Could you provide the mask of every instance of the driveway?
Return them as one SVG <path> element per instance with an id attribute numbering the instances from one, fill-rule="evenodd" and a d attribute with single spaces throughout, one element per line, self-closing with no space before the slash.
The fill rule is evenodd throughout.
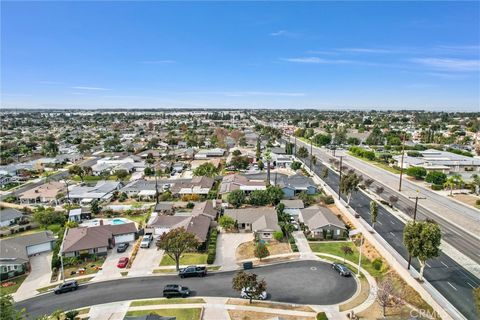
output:
<path id="1" fill-rule="evenodd" d="M 239 297 L 239 293 L 234 291 L 231 284 L 235 271 L 211 273 L 207 277 L 180 279 L 177 275 L 167 276 L 152 276 L 136 278 L 127 278 L 100 283 L 89 283 L 80 286 L 79 290 L 56 296 L 51 292 L 16 304 L 17 308 L 26 308 L 28 313 L 32 317 L 48 314 L 60 308 L 66 310 L 107 303 L 136 299 L 146 299 L 157 298 L 162 295 L 162 289 L 166 284 L 174 283 L 186 286 L 193 290 L 192 296 L 225 297 Z M 257 268 L 250 270 L 266 281 L 269 300 L 274 301 L 299 304 L 332 305 L 345 301 L 355 294 L 357 287 L 357 283 L 354 277 L 342 277 L 327 263 L 316 261 L 296 261 Z"/>
<path id="2" fill-rule="evenodd" d="M 217 238 L 217 245 L 216 258 L 214 264 L 222 266 L 222 270 L 236 270 L 238 267 L 236 261 L 236 250 L 239 245 L 245 242 L 253 241 L 254 237 L 253 233 L 220 233 Z"/>
<path id="3" fill-rule="evenodd" d="M 98 271 L 93 280 L 94 281 L 98 281 L 109 280 L 118 278 L 122 278 L 121 272 L 127 269 L 122 269 L 117 267 L 118 260 L 123 257 L 130 257 L 133 246 L 133 241 L 124 253 L 117 253 L 116 247 L 109 251 L 105 260 L 102 266 L 102 270 Z"/>
<path id="4" fill-rule="evenodd" d="M 50 285 L 51 273 L 51 268 L 52 252 L 44 253 L 34 256 L 30 257 L 31 271 L 17 291 L 13 296 L 16 302 L 17 301 L 33 297 L 37 294 L 36 288 L 46 287 Z"/>
<path id="5" fill-rule="evenodd" d="M 157 247 L 155 246 L 155 242 L 154 240 L 149 248 L 139 248 L 135 259 L 129 271 L 128 276 L 142 276 L 149 275 L 153 274 L 153 270 L 158 268 L 161 260 L 163 256 L 163 250 L 157 250 Z"/>

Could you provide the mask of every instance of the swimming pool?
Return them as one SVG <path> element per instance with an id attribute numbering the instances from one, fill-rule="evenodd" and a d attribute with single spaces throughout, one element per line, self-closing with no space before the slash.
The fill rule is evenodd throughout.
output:
<path id="1" fill-rule="evenodd" d="M 125 224 L 125 221 L 121 219 L 113 219 L 112 222 L 113 225 Z"/>

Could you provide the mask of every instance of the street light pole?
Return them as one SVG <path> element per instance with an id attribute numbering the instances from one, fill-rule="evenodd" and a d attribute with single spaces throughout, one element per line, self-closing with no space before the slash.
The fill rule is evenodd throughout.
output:
<path id="1" fill-rule="evenodd" d="M 401 159 L 400 174 L 399 187 L 399 191 L 401 191 L 402 184 L 403 170 L 404 159 L 405 141 L 405 135 L 403 135 L 402 144 L 402 152 Z"/>
<path id="2" fill-rule="evenodd" d="M 341 188 L 342 172 L 342 164 L 343 156 L 338 157 L 340 158 L 340 164 L 339 168 L 340 172 L 339 177 L 338 196 L 339 201 L 341 198 Z"/>
<path id="3" fill-rule="evenodd" d="M 361 261 L 362 257 L 362 252 L 363 242 L 364 238 L 362 233 L 360 240 L 359 256 L 358 267 L 357 276 L 360 276 Z"/>
<path id="4" fill-rule="evenodd" d="M 421 199 L 427 199 L 424 197 L 419 197 L 418 195 L 419 191 L 417 189 L 417 195 L 414 197 L 408 197 L 411 199 L 415 199 L 415 200 L 414 212 L 413 219 L 414 224 L 416 221 L 416 217 L 418 205 L 418 200 Z M 408 264 L 407 269 L 410 270 L 412 256 L 409 254 Z"/>
<path id="5" fill-rule="evenodd" d="M 67 233 L 68 229 L 68 227 L 66 227 L 64 233 L 62 240 L 62 242 L 58 255 L 60 257 L 61 267 L 61 276 L 62 282 L 65 282 L 64 270 L 63 255 L 63 242 Z"/>

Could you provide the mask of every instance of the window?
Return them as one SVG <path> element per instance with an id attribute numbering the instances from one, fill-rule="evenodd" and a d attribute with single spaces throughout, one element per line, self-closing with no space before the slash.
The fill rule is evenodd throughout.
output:
<path id="1" fill-rule="evenodd" d="M 336 231 L 336 235 L 340 235 L 340 229 L 337 229 Z"/>

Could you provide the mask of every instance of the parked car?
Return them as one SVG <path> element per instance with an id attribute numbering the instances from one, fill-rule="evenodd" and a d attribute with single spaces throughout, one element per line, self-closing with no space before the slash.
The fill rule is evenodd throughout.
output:
<path id="1" fill-rule="evenodd" d="M 191 292 L 190 291 L 188 287 L 181 286 L 181 285 L 174 284 L 170 284 L 165 286 L 163 292 L 163 296 L 167 298 L 174 297 L 182 297 L 184 298 L 189 296 Z"/>
<path id="2" fill-rule="evenodd" d="M 125 268 L 127 265 L 129 261 L 129 258 L 127 257 L 124 257 L 120 258 L 117 264 L 117 267 L 120 268 Z"/>
<path id="3" fill-rule="evenodd" d="M 188 266 L 188 267 L 180 269 L 179 271 L 179 275 L 181 278 L 190 277 L 203 277 L 207 275 L 207 271 L 206 267 L 198 266 Z"/>
<path id="4" fill-rule="evenodd" d="M 241 297 L 245 299 L 250 299 L 249 295 L 248 297 L 248 293 L 250 290 L 250 288 L 246 287 L 248 288 L 243 288 L 241 291 Z M 264 291 L 258 296 L 258 300 L 266 300 L 267 298 L 267 293 L 268 292 Z"/>
<path id="5" fill-rule="evenodd" d="M 129 246 L 129 243 L 121 243 L 117 245 L 117 253 L 122 253 L 126 251 Z"/>
<path id="6" fill-rule="evenodd" d="M 332 266 L 333 269 L 338 272 L 341 276 L 345 276 L 346 277 L 351 276 L 351 272 L 345 265 L 338 263 L 333 263 Z"/>
<path id="7" fill-rule="evenodd" d="M 147 233 L 143 236 L 140 247 L 143 248 L 149 248 L 151 243 L 153 239 L 153 235 L 151 233 Z"/>
<path id="8" fill-rule="evenodd" d="M 54 293 L 56 294 L 60 294 L 65 292 L 74 291 L 78 289 L 78 284 L 76 280 L 70 280 L 72 281 L 67 281 L 61 284 L 54 289 Z"/>

